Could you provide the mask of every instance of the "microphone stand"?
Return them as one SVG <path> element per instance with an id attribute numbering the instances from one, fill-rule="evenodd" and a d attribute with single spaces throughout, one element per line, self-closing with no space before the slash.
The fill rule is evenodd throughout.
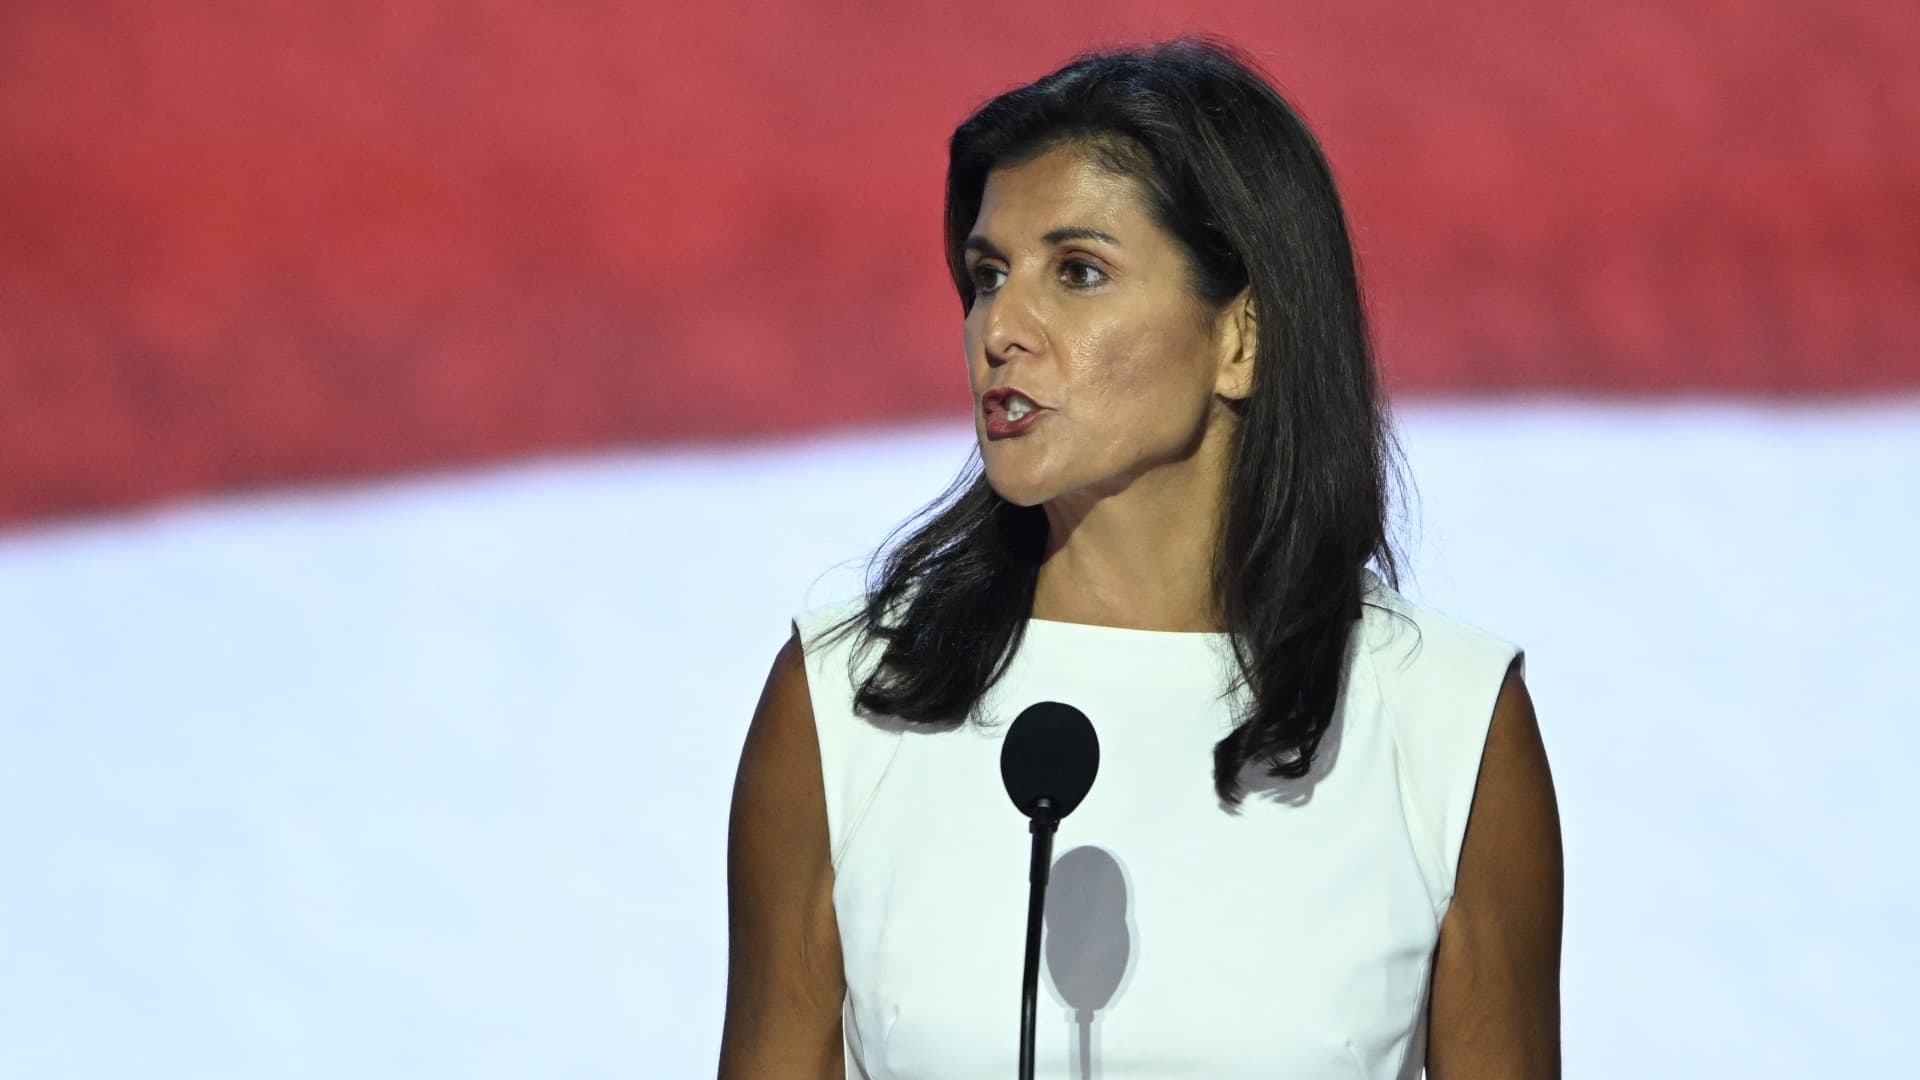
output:
<path id="1" fill-rule="evenodd" d="M 1052 843 L 1058 823 L 1052 800 L 1042 797 L 1035 803 L 1030 822 L 1030 831 L 1032 835 L 1029 900 L 1022 984 L 1021 1018 L 1018 1080 L 1033 1080 L 1036 1002 L 1045 897 L 1049 876 Z"/>

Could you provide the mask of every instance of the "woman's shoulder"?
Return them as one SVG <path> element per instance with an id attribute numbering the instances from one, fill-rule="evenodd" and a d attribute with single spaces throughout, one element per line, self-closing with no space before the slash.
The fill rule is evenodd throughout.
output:
<path id="1" fill-rule="evenodd" d="M 869 599 L 862 593 L 818 604 L 796 615 L 793 620 L 803 654 L 829 819 L 831 862 L 837 867 L 859 825 L 898 744 L 900 729 L 865 716 L 854 701 L 863 671 L 857 646 Z"/>
<path id="2" fill-rule="evenodd" d="M 851 593 L 834 597 L 821 602 L 813 602 L 794 616 L 795 627 L 801 632 L 803 641 L 817 633 L 831 629 L 864 612 L 869 598 L 865 593 Z"/>
<path id="3" fill-rule="evenodd" d="M 860 594 L 837 597 L 811 606 L 793 616 L 792 623 L 817 713 L 832 716 L 852 711 L 853 683 L 858 681 L 853 669 L 858 657 L 858 646 L 867 607 L 867 596 Z"/>
<path id="4" fill-rule="evenodd" d="M 1502 678 L 1508 664 L 1524 656 L 1517 644 L 1458 615 L 1412 599 L 1391 586 L 1370 571 L 1364 571 L 1360 647 L 1385 682 L 1403 679 L 1432 680 L 1497 663 Z"/>
<path id="5" fill-rule="evenodd" d="M 1447 799 L 1456 798 L 1463 783 L 1468 793 L 1493 709 L 1510 670 L 1523 671 L 1524 653 L 1520 646 L 1461 617 L 1414 600 L 1374 578 L 1369 581 L 1355 657 L 1356 676 L 1370 681 L 1378 696 L 1381 713 L 1405 766 L 1418 776 L 1437 777 L 1426 785 L 1448 790 Z"/>
<path id="6" fill-rule="evenodd" d="M 1396 768 L 1416 853 L 1438 913 L 1453 893 L 1455 874 L 1490 722 L 1508 673 L 1523 662 L 1521 647 L 1460 617 L 1413 600 L 1375 578 L 1369 581 L 1357 660 L 1377 688 L 1380 715 L 1394 747 Z"/>

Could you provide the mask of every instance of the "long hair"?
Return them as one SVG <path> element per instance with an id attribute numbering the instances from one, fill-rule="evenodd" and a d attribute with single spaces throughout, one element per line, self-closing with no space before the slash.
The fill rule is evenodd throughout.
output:
<path id="1" fill-rule="evenodd" d="M 1396 451 L 1378 391 L 1352 246 L 1329 166 L 1302 118 L 1240 54 L 1216 41 L 1185 38 L 1145 47 L 1085 54 L 1054 73 L 992 99 L 961 124 L 951 138 L 945 213 L 945 254 L 964 311 L 975 299 L 962 248 L 980 210 L 988 173 L 1064 145 L 1084 151 L 1105 168 L 1136 180 L 1153 218 L 1184 249 L 1194 293 L 1216 306 L 1248 289 L 1259 330 L 1252 391 L 1243 403 L 1231 456 L 1212 582 L 1216 606 L 1233 643 L 1239 677 L 1222 692 L 1250 691 L 1236 727 L 1214 748 L 1214 787 L 1223 801 L 1238 802 L 1241 770 L 1254 763 L 1276 778 L 1305 776 L 1336 708 L 1351 636 L 1362 607 L 1362 570 L 1370 560 L 1397 587 L 1397 562 L 1386 526 Z M 881 657 L 856 688 L 856 708 L 913 722 L 946 725 L 969 716 L 1010 663 L 1029 617 L 1048 530 L 1043 508 L 1010 504 L 990 488 L 976 457 L 951 488 L 895 534 L 900 537 L 872 577 L 865 607 L 841 627 L 860 626 L 859 656 L 877 646 Z"/>

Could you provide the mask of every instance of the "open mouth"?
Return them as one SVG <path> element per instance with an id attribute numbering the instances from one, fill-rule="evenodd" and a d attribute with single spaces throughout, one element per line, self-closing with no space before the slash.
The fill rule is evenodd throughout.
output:
<path id="1" fill-rule="evenodd" d="M 989 391 L 981 397 L 981 406 L 985 431 L 988 437 L 994 439 L 1010 437 L 1024 433 L 1048 410 L 1020 391 L 1003 387 Z"/>

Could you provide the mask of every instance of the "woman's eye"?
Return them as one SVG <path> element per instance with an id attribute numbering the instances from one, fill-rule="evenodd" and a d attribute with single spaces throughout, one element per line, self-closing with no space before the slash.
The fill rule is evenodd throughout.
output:
<path id="1" fill-rule="evenodd" d="M 988 293 L 996 291 L 1004 279 L 1006 272 L 997 267 L 983 264 L 975 267 L 972 273 L 974 285 L 977 292 Z"/>
<path id="2" fill-rule="evenodd" d="M 1077 288 L 1091 288 L 1106 281 L 1106 274 L 1099 268 L 1090 263 L 1079 260 L 1070 260 L 1063 265 L 1063 272 L 1070 285 Z"/>

